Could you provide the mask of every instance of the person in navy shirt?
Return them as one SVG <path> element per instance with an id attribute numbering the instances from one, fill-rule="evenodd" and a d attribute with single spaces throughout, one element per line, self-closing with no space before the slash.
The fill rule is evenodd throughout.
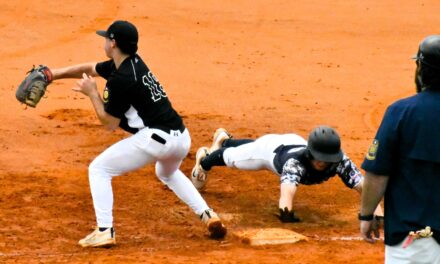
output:
<path id="1" fill-rule="evenodd" d="M 373 215 L 373 211 L 383 196 L 385 204 L 384 208 L 385 259 L 385 263 L 440 263 L 440 113 L 440 35 L 434 35 L 426 38 L 422 41 L 415 59 L 417 65 L 415 77 L 417 94 L 393 103 L 387 109 L 374 140 L 367 153 L 362 166 L 366 173 L 360 213 L 360 230 L 364 239 L 369 242 L 374 242 L 379 235 L 379 225 Z"/>

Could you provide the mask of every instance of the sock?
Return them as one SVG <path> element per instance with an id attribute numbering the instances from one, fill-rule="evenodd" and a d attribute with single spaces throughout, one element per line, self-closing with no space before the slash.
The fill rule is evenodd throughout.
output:
<path id="1" fill-rule="evenodd" d="M 254 142 L 254 140 L 252 139 L 227 139 L 222 143 L 222 147 L 235 147 L 252 142 Z"/>
<path id="2" fill-rule="evenodd" d="M 214 166 L 224 166 L 226 165 L 223 159 L 223 152 L 224 152 L 226 148 L 221 148 L 213 152 L 207 156 L 203 159 L 202 158 L 201 164 L 202 168 L 206 171 L 208 171 Z"/>
<path id="3" fill-rule="evenodd" d="M 99 227 L 99 231 L 102 232 L 106 231 L 107 229 L 111 228 L 111 232 L 113 232 L 113 227 Z"/>

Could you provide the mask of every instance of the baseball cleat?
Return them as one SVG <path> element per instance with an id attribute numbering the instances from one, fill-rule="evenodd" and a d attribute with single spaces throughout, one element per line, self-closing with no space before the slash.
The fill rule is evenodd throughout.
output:
<path id="1" fill-rule="evenodd" d="M 207 227 L 211 238 L 218 239 L 222 238 L 226 235 L 227 231 L 226 227 L 225 227 L 216 213 L 211 209 L 208 209 L 204 211 L 200 217 L 202 221 Z"/>
<path id="2" fill-rule="evenodd" d="M 221 148 L 223 143 L 226 139 L 230 139 L 232 136 L 223 128 L 218 128 L 214 134 L 213 138 L 213 142 L 209 150 L 209 153 L 211 153 Z"/>
<path id="3" fill-rule="evenodd" d="M 205 185 L 207 180 L 207 176 L 208 172 L 203 169 L 201 165 L 201 163 L 202 159 L 206 157 L 209 153 L 207 147 L 200 147 L 196 153 L 196 163 L 193 169 L 192 170 L 191 176 L 191 180 L 193 184 L 198 190 L 202 190 L 203 189 Z"/>
<path id="4" fill-rule="evenodd" d="M 114 228 L 109 228 L 104 231 L 101 232 L 97 226 L 96 228 L 92 233 L 88 235 L 77 243 L 83 247 L 110 247 L 116 244 Z"/>

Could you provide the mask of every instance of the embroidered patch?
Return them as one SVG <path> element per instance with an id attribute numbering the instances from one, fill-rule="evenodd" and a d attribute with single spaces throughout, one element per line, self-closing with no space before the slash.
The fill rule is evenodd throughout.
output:
<path id="1" fill-rule="evenodd" d="M 107 103 L 108 101 L 109 96 L 109 92 L 107 87 L 106 86 L 103 92 L 103 99 L 104 103 Z"/>
<path id="2" fill-rule="evenodd" d="M 375 139 L 370 146 L 366 155 L 366 159 L 371 160 L 375 160 L 379 145 L 379 141 L 376 139 Z"/>

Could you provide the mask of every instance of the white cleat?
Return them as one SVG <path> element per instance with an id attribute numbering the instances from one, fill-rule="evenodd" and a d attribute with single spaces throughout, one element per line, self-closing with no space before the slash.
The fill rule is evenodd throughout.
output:
<path id="1" fill-rule="evenodd" d="M 200 147 L 196 153 L 196 163 L 193 169 L 192 170 L 191 176 L 191 180 L 193 184 L 198 190 L 202 190 L 204 187 L 207 181 L 208 172 L 203 169 L 201 165 L 201 163 L 202 159 L 209 155 L 208 148 L 206 147 Z"/>
<path id="2" fill-rule="evenodd" d="M 209 153 L 211 153 L 221 148 L 224 141 L 231 138 L 232 136 L 223 128 L 218 128 L 214 134 L 213 138 L 213 142 L 209 150 Z"/>
<path id="3" fill-rule="evenodd" d="M 88 235 L 77 243 L 83 247 L 110 247 L 115 245 L 116 244 L 115 235 L 113 228 L 109 228 L 104 231 L 100 232 L 98 227 L 96 227 L 96 228 L 92 233 Z"/>
<path id="4" fill-rule="evenodd" d="M 211 238 L 218 239 L 224 238 L 227 232 L 226 228 L 221 221 L 221 220 L 217 214 L 211 209 L 208 209 L 204 211 L 200 217 L 202 221 L 207 227 Z"/>

